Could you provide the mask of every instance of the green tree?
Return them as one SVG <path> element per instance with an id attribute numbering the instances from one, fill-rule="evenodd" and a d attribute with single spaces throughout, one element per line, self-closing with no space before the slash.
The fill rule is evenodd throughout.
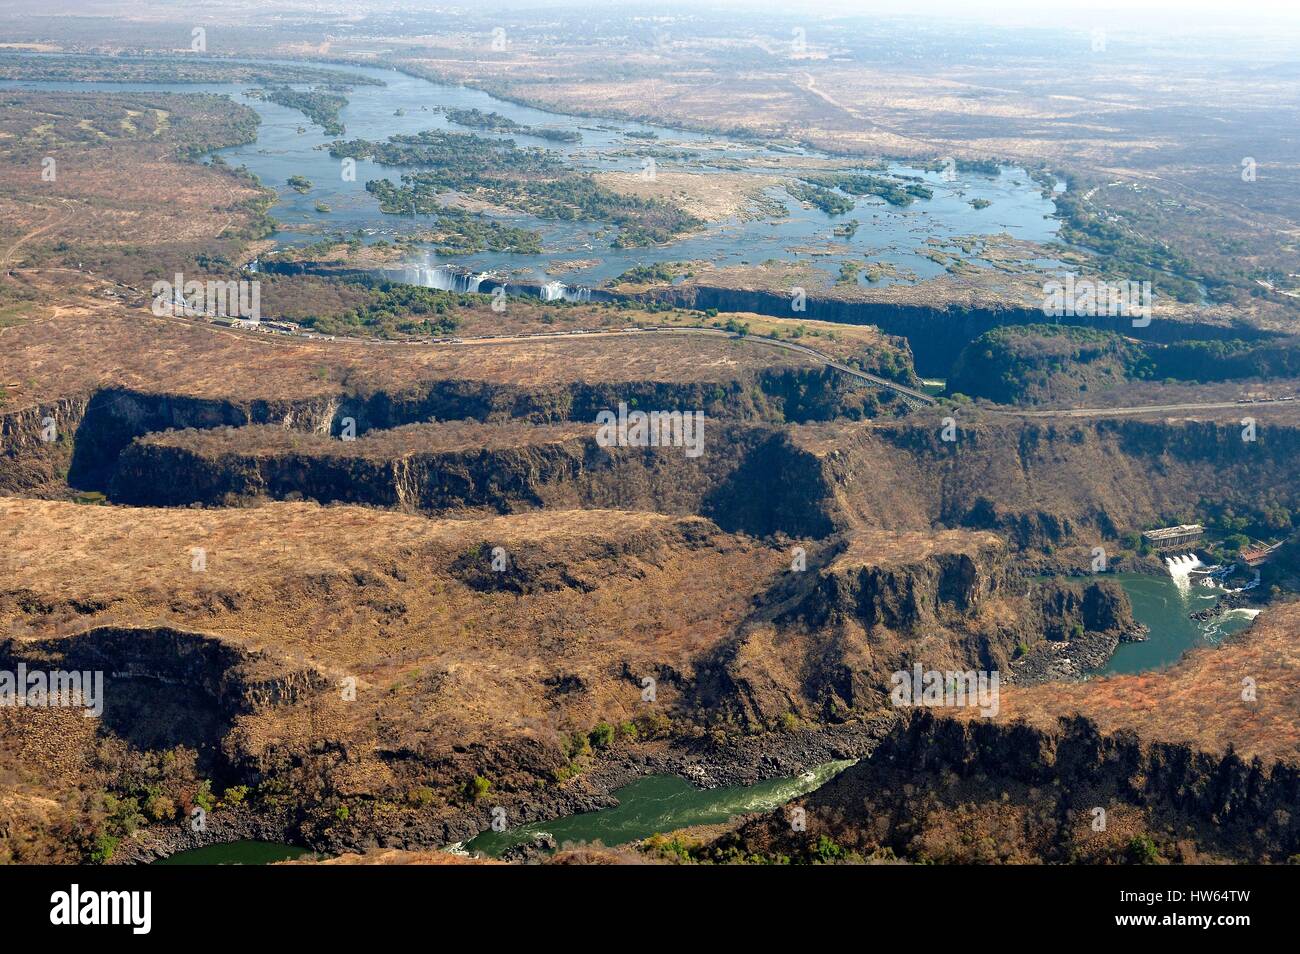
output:
<path id="1" fill-rule="evenodd" d="M 476 801 L 486 796 L 489 792 L 491 788 L 491 781 L 480 775 L 476 775 L 469 784 L 468 791 L 471 798 Z"/>
<path id="2" fill-rule="evenodd" d="M 588 737 L 592 747 L 597 750 L 603 750 L 609 747 L 613 740 L 614 736 L 614 727 L 603 721 L 596 725 L 590 733 Z"/>

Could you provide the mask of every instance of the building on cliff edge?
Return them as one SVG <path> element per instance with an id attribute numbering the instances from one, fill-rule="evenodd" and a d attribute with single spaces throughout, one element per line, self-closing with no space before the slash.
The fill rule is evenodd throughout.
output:
<path id="1" fill-rule="evenodd" d="M 1155 549 L 1161 551 L 1186 548 L 1191 545 L 1204 534 L 1204 527 L 1199 524 L 1193 524 L 1159 528 L 1142 532 L 1143 538 Z"/>

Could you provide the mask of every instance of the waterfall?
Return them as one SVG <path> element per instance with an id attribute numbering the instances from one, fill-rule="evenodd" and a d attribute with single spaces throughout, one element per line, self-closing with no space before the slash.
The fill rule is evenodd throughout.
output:
<path id="1" fill-rule="evenodd" d="M 473 271 L 463 265 L 445 264 L 409 264 L 399 267 L 381 269 L 380 273 L 389 280 L 456 293 L 479 294 L 507 288 L 508 276 L 489 270 Z M 509 283 L 509 294 L 534 296 L 545 302 L 564 301 L 579 303 L 613 300 L 609 293 L 586 285 L 570 285 L 558 280 L 535 283 L 526 279 Z"/>
<path id="2" fill-rule="evenodd" d="M 560 281 L 552 281 L 539 285 L 538 296 L 545 302 L 560 300 L 577 303 L 583 303 L 590 302 L 592 298 L 592 289 L 587 286 L 570 286 Z"/>
<path id="3" fill-rule="evenodd" d="M 427 266 L 419 265 L 412 265 L 401 268 L 401 280 L 405 283 L 439 290 L 463 293 L 476 293 L 484 280 L 493 276 L 489 271 L 474 273 L 460 266 L 444 265 Z"/>
<path id="4" fill-rule="evenodd" d="M 1181 594 L 1187 594 L 1190 590 L 1190 576 L 1193 571 L 1205 566 L 1194 553 L 1165 557 L 1165 563 L 1172 579 Z"/>

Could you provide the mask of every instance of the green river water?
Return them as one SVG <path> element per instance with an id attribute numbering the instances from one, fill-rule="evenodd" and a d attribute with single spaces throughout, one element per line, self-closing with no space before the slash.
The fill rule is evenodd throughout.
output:
<path id="1" fill-rule="evenodd" d="M 849 760 L 824 763 L 800 777 L 767 781 L 748 786 L 702 790 L 674 775 L 655 775 L 642 778 L 615 792 L 620 805 L 598 811 L 530 824 L 502 832 L 487 831 L 465 844 L 467 850 L 494 856 L 512 845 L 528 841 L 542 832 L 551 834 L 558 844 L 599 841 L 612 846 L 691 825 L 720 823 L 736 815 L 771 810 L 820 786 L 853 763 Z"/>
<path id="2" fill-rule="evenodd" d="M 1254 610 L 1232 610 L 1218 617 L 1205 621 L 1189 620 L 1189 614 L 1211 608 L 1224 591 L 1220 588 L 1200 586 L 1201 575 L 1193 575 L 1188 585 L 1180 585 L 1173 577 L 1133 574 L 1116 574 L 1115 578 L 1123 587 L 1132 602 L 1134 617 L 1149 628 L 1148 639 L 1143 642 L 1120 644 L 1102 674 L 1132 674 L 1166 667 L 1177 661 L 1186 650 L 1219 643 L 1223 639 L 1247 627 L 1254 618 Z"/>
<path id="3" fill-rule="evenodd" d="M 668 775 L 645 776 L 614 793 L 620 804 L 607 809 L 526 825 L 500 832 L 486 831 L 463 846 L 466 850 L 494 856 L 513 845 L 529 841 L 542 831 L 551 834 L 559 844 L 599 841 L 610 846 L 693 825 L 721 823 L 736 815 L 770 810 L 819 787 L 852 762 L 829 762 L 800 777 L 772 780 L 749 786 L 700 790 L 679 777 Z M 1129 595 L 1135 618 L 1150 629 L 1146 642 L 1121 644 L 1103 674 L 1137 673 L 1172 665 L 1187 649 L 1214 644 L 1250 625 L 1254 612 L 1237 610 L 1204 622 L 1188 619 L 1190 613 L 1211 607 L 1223 590 L 1199 585 L 1199 574 L 1188 579 L 1134 574 L 1114 575 Z M 297 857 L 307 852 L 303 848 L 256 841 L 244 841 L 181 852 L 157 864 L 263 864 Z"/>

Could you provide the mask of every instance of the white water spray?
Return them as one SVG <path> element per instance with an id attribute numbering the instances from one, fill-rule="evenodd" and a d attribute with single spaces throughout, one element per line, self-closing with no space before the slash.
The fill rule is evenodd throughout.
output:
<path id="1" fill-rule="evenodd" d="M 1198 556 L 1193 553 L 1176 555 L 1171 557 L 1165 557 L 1165 562 L 1171 578 L 1181 594 L 1185 595 L 1190 592 L 1192 571 L 1205 567 Z"/>

